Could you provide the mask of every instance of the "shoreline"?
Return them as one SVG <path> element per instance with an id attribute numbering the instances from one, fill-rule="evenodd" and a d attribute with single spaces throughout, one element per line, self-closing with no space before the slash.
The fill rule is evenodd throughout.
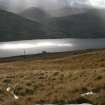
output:
<path id="1" fill-rule="evenodd" d="M 4 62 L 8 62 L 9 61 L 10 62 L 18 60 L 24 60 L 33 58 L 36 59 L 45 59 L 43 58 L 47 59 L 62 58 L 64 56 L 71 55 L 71 56 L 83 54 L 87 53 L 91 53 L 92 52 L 105 50 L 105 48 L 99 48 L 97 49 L 91 49 L 77 50 L 70 51 L 60 52 L 50 52 L 52 53 L 48 52 L 44 52 L 37 54 L 22 55 L 18 56 L 5 57 L 1 57 L 0 59 L 0 63 Z"/>

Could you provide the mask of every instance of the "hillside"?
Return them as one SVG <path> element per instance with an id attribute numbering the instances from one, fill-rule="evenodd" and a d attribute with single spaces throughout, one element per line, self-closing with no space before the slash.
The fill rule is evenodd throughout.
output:
<path id="1" fill-rule="evenodd" d="M 43 29 L 42 29 L 40 24 L 38 22 L 34 22 L 19 16 L 12 13 L 1 10 L 0 11 L 0 41 L 4 41 L 17 40 L 23 40 L 37 38 L 37 37 L 40 38 L 44 33 Z"/>
<path id="2" fill-rule="evenodd" d="M 19 40 L 24 40 L 37 39 L 60 38 L 105 38 L 105 23 L 104 18 L 105 14 L 105 10 L 88 10 L 87 12 L 78 14 L 60 17 L 54 17 L 46 19 L 43 22 L 43 15 L 46 17 L 46 15 L 44 14 L 41 14 L 42 10 L 41 12 L 40 10 L 34 13 L 39 14 L 35 19 L 39 19 L 37 23 L 37 21 L 33 21 L 20 16 L 12 13 L 1 10 L 0 11 L 0 41 L 4 41 Z M 36 16 L 35 14 L 34 17 Z"/>
<path id="3" fill-rule="evenodd" d="M 54 18 L 50 20 L 49 21 L 46 27 L 46 29 L 49 31 L 47 32 L 49 36 L 55 35 L 56 37 L 59 36 L 63 37 L 76 38 L 98 38 L 102 37 L 101 38 L 105 37 L 105 24 L 104 22 L 105 10 L 88 10 L 87 12 L 70 16 L 66 16 L 62 17 Z M 103 13 L 103 18 L 102 16 Z"/>
<path id="4" fill-rule="evenodd" d="M 42 14 L 45 12 L 40 11 L 39 13 L 39 10 L 34 8 L 32 10 L 32 8 L 28 10 L 27 9 L 25 14 L 25 12 L 23 12 L 23 16 L 27 18 L 35 20 L 39 19 L 39 20 L 42 25 L 43 29 L 46 33 L 46 35 L 41 38 L 104 38 L 105 36 L 105 22 L 104 24 L 105 9 L 100 10 L 96 9 L 89 9 L 82 11 L 84 10 L 79 10 L 75 8 L 74 9 L 70 8 L 64 8 L 60 10 L 56 11 L 52 11 L 54 12 L 54 16 L 52 18 L 47 16 L 48 15 Z M 41 20 L 46 19 L 43 21 Z"/>
<path id="5" fill-rule="evenodd" d="M 98 50 L 79 52 L 73 53 L 67 52 L 69 53 L 62 53 L 48 54 L 40 56 L 41 55 L 32 56 L 24 58 L 25 57 L 16 58 L 0 59 L 0 105 L 30 105 L 42 103 L 42 104 L 47 103 L 54 104 L 52 103 L 61 104 L 69 104 L 92 103 L 92 105 L 105 105 L 105 49 L 101 49 L 103 50 Z M 94 94 L 83 96 L 80 95 L 92 91 L 93 93 Z M 18 99 L 14 98 L 12 93 L 13 93 L 20 98 Z M 8 87 L 11 87 L 10 91 L 6 91 Z"/>

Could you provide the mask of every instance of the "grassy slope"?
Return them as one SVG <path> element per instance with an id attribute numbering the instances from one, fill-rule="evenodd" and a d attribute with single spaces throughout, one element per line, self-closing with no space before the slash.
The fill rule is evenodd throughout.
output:
<path id="1" fill-rule="evenodd" d="M 73 103 L 90 102 L 95 104 L 93 105 L 105 105 L 105 55 L 105 51 L 104 49 L 102 50 L 96 50 L 91 52 L 87 52 L 76 54 L 66 53 L 56 54 L 51 54 L 46 57 L 32 57 L 24 59 L 22 58 L 9 62 L 8 61 L 0 63 L 0 104 L 7 105 L 32 105 L 35 103 Z M 16 94 L 21 98 L 18 100 L 14 100 L 13 96 L 12 96 L 7 92 L 5 91 L 8 86 L 8 85 L 14 89 L 15 94 Z M 96 93 L 92 96 L 81 97 L 80 94 L 82 93 L 89 92 L 87 91 L 92 91 Z"/>

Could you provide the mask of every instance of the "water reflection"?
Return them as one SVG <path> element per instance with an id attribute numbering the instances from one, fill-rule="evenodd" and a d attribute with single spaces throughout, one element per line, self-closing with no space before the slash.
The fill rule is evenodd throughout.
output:
<path id="1" fill-rule="evenodd" d="M 0 49 L 3 50 L 9 50 L 22 49 L 29 49 L 33 48 L 46 47 L 70 47 L 73 45 L 70 43 L 61 43 L 57 42 L 59 43 L 49 42 L 39 42 L 31 44 L 29 43 L 30 44 L 24 43 L 19 42 L 17 43 L 7 43 L 1 44 L 1 45 Z"/>

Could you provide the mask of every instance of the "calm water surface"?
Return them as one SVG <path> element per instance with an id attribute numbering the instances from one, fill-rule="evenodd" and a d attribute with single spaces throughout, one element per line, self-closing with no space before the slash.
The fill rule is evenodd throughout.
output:
<path id="1" fill-rule="evenodd" d="M 88 49 L 101 48 L 105 48 L 105 39 L 72 39 L 69 38 L 65 39 L 49 39 L 33 40 L 29 40 L 19 41 L 5 42 L 1 42 L 0 45 L 0 57 L 7 57 L 12 56 L 23 55 L 25 50 L 26 54 L 35 54 L 40 53 L 44 51 L 49 52 L 59 52 L 70 51 L 77 50 Z"/>

